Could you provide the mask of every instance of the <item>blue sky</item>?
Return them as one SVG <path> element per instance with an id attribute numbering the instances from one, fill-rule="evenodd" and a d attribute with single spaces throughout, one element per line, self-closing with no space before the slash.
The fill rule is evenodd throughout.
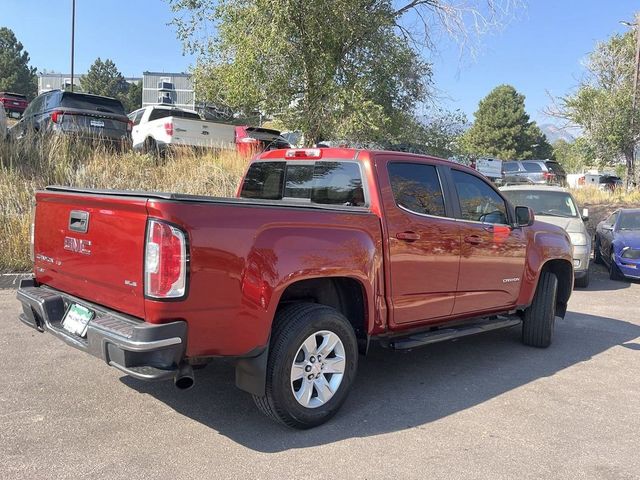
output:
<path id="1" fill-rule="evenodd" d="M 625 30 L 618 20 L 631 20 L 638 4 L 630 0 L 530 0 L 502 30 L 481 38 L 475 58 L 466 55 L 460 58 L 458 46 L 450 41 L 438 41 L 438 53 L 433 58 L 436 84 L 442 105 L 448 108 L 463 110 L 471 119 L 479 100 L 498 84 L 509 83 L 526 96 L 527 111 L 540 123 L 553 122 L 541 112 L 549 102 L 547 92 L 560 96 L 575 87 L 582 71 L 581 62 L 597 41 L 606 39 L 611 33 Z M 76 72 L 84 72 L 97 57 L 112 58 L 125 76 L 140 76 L 143 71 L 187 71 L 194 58 L 182 55 L 182 49 L 173 29 L 166 24 L 171 20 L 171 11 L 164 0 L 76 0 Z M 71 0 L 2 0 L 0 25 L 11 28 L 30 54 L 33 67 L 59 72 L 70 71 L 69 49 Z"/>

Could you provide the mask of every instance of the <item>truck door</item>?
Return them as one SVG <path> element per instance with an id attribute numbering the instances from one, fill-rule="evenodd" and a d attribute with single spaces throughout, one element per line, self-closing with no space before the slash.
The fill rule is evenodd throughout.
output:
<path id="1" fill-rule="evenodd" d="M 453 315 L 488 311 L 515 304 L 521 287 L 526 255 L 526 239 L 522 229 L 512 229 L 509 225 L 507 205 L 504 199 L 486 180 L 470 173 L 451 168 L 451 177 L 459 202 L 459 218 L 461 241 L 460 271 Z"/>
<path id="2" fill-rule="evenodd" d="M 391 323 L 396 325 L 425 324 L 450 315 L 454 304 L 460 257 L 460 242 L 459 225 L 453 217 L 453 211 L 445 200 L 439 167 L 421 160 L 406 159 L 386 155 L 376 157 L 388 238 L 388 265 L 387 290 L 392 310 Z"/>

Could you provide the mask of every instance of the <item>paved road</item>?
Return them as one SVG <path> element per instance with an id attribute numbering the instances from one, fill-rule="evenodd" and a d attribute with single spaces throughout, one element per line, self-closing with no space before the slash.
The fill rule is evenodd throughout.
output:
<path id="1" fill-rule="evenodd" d="M 520 346 L 517 329 L 495 332 L 402 354 L 378 350 L 362 361 L 354 390 L 340 413 L 331 423 L 311 431 L 290 431 L 272 423 L 255 411 L 251 398 L 233 387 L 233 366 L 225 361 L 197 373 L 197 386 L 189 392 L 178 392 L 169 384 L 147 384 L 133 380 L 47 335 L 33 331 L 15 321 L 19 309 L 11 291 L 0 291 L 0 359 L 3 370 L 0 392 L 0 474 L 3 479 L 147 478 L 152 479 L 237 478 L 374 479 L 378 478 L 509 479 L 565 478 L 570 479 L 640 479 L 640 283 L 610 282 L 602 270 L 597 270 L 590 289 L 573 293 L 568 317 L 557 325 L 555 343 L 547 351 Z"/>

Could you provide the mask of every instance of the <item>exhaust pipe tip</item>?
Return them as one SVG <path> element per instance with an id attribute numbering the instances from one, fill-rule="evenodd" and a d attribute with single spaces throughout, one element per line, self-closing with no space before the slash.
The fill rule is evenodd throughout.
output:
<path id="1" fill-rule="evenodd" d="M 183 390 L 187 390 L 193 387 L 195 383 L 193 368 L 189 364 L 184 364 L 179 367 L 178 371 L 175 376 L 174 381 L 176 388 Z"/>

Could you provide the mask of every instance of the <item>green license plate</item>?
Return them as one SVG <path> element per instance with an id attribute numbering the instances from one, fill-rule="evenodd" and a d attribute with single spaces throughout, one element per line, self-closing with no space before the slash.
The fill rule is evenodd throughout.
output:
<path id="1" fill-rule="evenodd" d="M 86 332 L 89 321 L 93 318 L 94 312 L 78 304 L 72 304 L 66 313 L 62 323 L 63 328 L 72 334 L 84 337 L 86 336 Z"/>

